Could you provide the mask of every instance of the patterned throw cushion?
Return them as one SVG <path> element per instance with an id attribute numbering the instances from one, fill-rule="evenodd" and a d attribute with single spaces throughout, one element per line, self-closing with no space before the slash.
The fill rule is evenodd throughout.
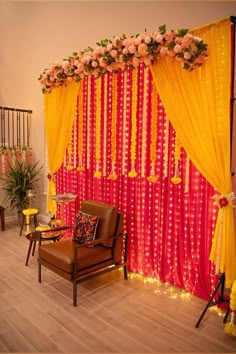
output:
<path id="1" fill-rule="evenodd" d="M 98 217 L 84 213 L 80 211 L 76 219 L 76 223 L 74 228 L 73 231 L 73 239 L 77 242 L 81 244 L 82 244 L 88 241 L 94 240 L 96 235 L 96 231 L 98 223 Z"/>

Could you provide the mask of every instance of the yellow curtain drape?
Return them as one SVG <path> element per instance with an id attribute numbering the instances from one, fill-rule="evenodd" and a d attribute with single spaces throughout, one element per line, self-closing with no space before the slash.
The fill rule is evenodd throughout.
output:
<path id="1" fill-rule="evenodd" d="M 230 33 L 230 19 L 228 18 L 195 29 L 191 31 L 194 35 L 203 39 L 208 45 L 209 57 L 202 67 L 198 68 L 191 72 L 184 71 L 178 62 L 172 59 L 164 58 L 155 62 L 151 68 L 154 81 L 168 116 L 178 136 L 181 143 L 191 160 L 202 174 L 220 194 L 227 196 L 232 190 L 230 167 Z M 236 278 L 236 245 L 232 204 L 230 203 L 225 207 L 219 209 L 213 242 L 210 255 L 210 259 L 216 264 L 216 271 L 225 272 L 226 286 L 229 287 Z"/>
<path id="2" fill-rule="evenodd" d="M 76 83 L 75 80 L 55 89 L 50 93 L 44 94 L 45 124 L 48 152 L 48 162 L 50 171 L 52 175 L 59 169 L 62 163 L 66 149 L 70 139 L 73 123 L 75 118 L 77 97 L 80 83 Z M 48 212 L 51 214 L 55 214 L 56 208 L 55 202 L 54 202 L 48 198 Z M 49 182 L 49 189 L 48 193 L 49 195 L 57 193 L 53 177 Z"/>

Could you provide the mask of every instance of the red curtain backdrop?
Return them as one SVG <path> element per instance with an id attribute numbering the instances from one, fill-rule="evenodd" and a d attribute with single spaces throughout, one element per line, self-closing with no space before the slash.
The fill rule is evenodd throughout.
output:
<path id="1" fill-rule="evenodd" d="M 125 217 L 125 227 L 129 236 L 128 267 L 130 271 L 159 279 L 189 291 L 204 298 L 208 298 L 215 284 L 216 277 L 214 266 L 208 259 L 214 231 L 216 210 L 212 198 L 214 190 L 193 165 L 179 145 L 174 131 L 166 116 L 164 108 L 155 90 L 149 70 L 140 65 L 136 71 L 128 70 L 101 76 L 99 82 L 92 76 L 84 79 L 78 98 L 77 113 L 69 146 L 62 166 L 56 175 L 57 193 L 71 192 L 77 194 L 77 200 L 65 206 L 65 222 L 73 225 L 82 200 L 91 199 L 117 205 Z M 175 185 L 172 181 L 173 176 L 181 178 L 181 183 Z M 57 217 L 61 216 L 60 205 L 57 211 Z"/>

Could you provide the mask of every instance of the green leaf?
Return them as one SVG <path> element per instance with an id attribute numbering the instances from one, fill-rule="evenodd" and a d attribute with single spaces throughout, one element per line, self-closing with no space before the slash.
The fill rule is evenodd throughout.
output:
<path id="1" fill-rule="evenodd" d="M 166 33 L 166 25 L 162 25 L 158 27 L 159 31 L 162 35 Z"/>
<path id="2" fill-rule="evenodd" d="M 42 167 L 38 167 L 38 162 L 32 165 L 24 162 L 22 163 L 16 163 L 16 165 L 9 165 L 9 172 L 5 178 L 0 178 L 3 182 L 2 188 L 5 193 L 4 202 L 9 203 L 10 207 L 18 211 L 22 211 L 23 209 L 27 208 L 29 204 L 29 200 L 26 196 L 27 190 L 30 189 L 36 190 L 37 184 L 40 178 L 40 171 Z"/>
<path id="3" fill-rule="evenodd" d="M 170 42 L 172 43 L 169 43 L 167 47 L 169 49 L 167 50 L 172 50 L 175 46 L 175 42 Z"/>
<path id="4" fill-rule="evenodd" d="M 189 31 L 189 29 L 179 29 L 177 35 L 179 37 L 184 37 L 184 35 L 186 35 Z"/>

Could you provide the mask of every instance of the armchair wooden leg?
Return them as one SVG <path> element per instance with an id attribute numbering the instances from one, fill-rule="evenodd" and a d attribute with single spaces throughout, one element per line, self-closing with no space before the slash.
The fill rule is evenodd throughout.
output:
<path id="1" fill-rule="evenodd" d="M 73 279 L 73 306 L 77 307 L 77 249 L 78 248 L 74 247 L 74 262 Z"/>
<path id="2" fill-rule="evenodd" d="M 127 267 L 125 264 L 124 269 L 124 279 L 127 280 L 128 278 L 127 271 Z"/>
<path id="3" fill-rule="evenodd" d="M 73 306 L 75 306 L 76 308 L 77 304 L 77 280 L 78 279 L 74 278 L 73 285 Z"/>
<path id="4" fill-rule="evenodd" d="M 42 264 L 38 263 L 38 282 L 41 283 L 41 265 Z"/>

